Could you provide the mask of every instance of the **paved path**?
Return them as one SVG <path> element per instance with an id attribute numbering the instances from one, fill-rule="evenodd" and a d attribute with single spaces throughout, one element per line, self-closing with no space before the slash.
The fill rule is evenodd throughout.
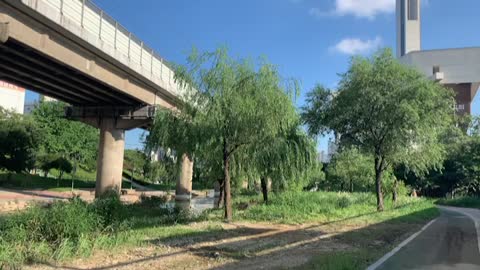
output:
<path id="1" fill-rule="evenodd" d="M 480 210 L 448 207 L 440 207 L 441 212 L 441 216 L 415 238 L 394 255 L 385 261 L 381 266 L 375 269 L 382 270 L 416 269 L 447 270 L 453 269 L 470 270 L 480 270 L 480 247 L 479 243 L 480 227 Z"/>

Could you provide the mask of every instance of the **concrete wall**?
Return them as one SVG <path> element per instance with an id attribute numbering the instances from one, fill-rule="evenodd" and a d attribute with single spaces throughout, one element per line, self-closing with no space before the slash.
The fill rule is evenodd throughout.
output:
<path id="1" fill-rule="evenodd" d="M 23 114 L 24 110 L 25 89 L 21 88 L 5 82 L 0 81 L 0 106 L 9 110 L 13 110 L 18 113 Z"/>
<path id="2" fill-rule="evenodd" d="M 440 82 L 443 84 L 452 84 L 467 83 L 480 82 L 480 47 L 478 48 L 448 49 L 440 50 L 435 50 L 415 52 L 411 52 L 400 59 L 402 63 L 412 66 L 416 68 L 427 76 L 433 76 L 433 67 L 435 66 L 439 67 L 441 73 L 443 73 L 443 77 Z"/>

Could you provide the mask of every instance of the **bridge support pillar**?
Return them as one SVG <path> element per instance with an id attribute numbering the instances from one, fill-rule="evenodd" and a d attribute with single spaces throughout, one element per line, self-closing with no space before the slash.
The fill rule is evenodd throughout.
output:
<path id="1" fill-rule="evenodd" d="M 191 156 L 187 154 L 182 154 L 179 161 L 180 163 L 180 171 L 178 179 L 177 178 L 176 189 L 175 202 L 176 206 L 182 209 L 189 209 L 191 202 L 192 185 L 193 169 L 193 160 Z"/>
<path id="2" fill-rule="evenodd" d="M 95 194 L 97 198 L 109 190 L 115 190 L 120 194 L 122 182 L 123 165 L 125 142 L 125 130 L 116 128 L 114 123 L 116 122 L 114 118 L 102 118 L 99 126 L 100 130 L 100 140 L 98 157 L 97 162 L 97 176 Z"/>
<path id="3" fill-rule="evenodd" d="M 122 184 L 123 166 L 125 143 L 125 131 L 140 127 L 147 127 L 151 122 L 155 113 L 155 106 L 140 107 L 102 106 L 98 107 L 94 106 L 85 106 L 83 107 L 66 107 L 65 114 L 68 119 L 76 120 L 100 129 L 100 135 L 99 150 L 97 162 L 97 174 L 95 194 L 97 198 L 109 190 L 114 190 L 120 193 Z"/>

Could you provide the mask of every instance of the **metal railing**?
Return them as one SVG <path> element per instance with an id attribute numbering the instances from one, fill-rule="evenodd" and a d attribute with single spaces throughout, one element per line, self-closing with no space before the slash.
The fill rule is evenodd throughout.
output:
<path id="1" fill-rule="evenodd" d="M 23 4 L 28 6 L 61 26 L 117 60 L 174 95 L 180 95 L 180 86 L 174 81 L 174 72 L 168 65 L 165 60 L 156 53 L 142 41 L 98 7 L 90 0 L 21 0 Z"/>

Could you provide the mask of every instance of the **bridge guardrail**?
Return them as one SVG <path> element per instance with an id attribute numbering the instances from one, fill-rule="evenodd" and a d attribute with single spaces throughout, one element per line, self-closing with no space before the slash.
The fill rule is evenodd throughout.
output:
<path id="1" fill-rule="evenodd" d="M 21 0 L 21 2 L 89 43 L 117 60 L 143 76 L 176 96 L 181 95 L 181 86 L 174 81 L 174 71 L 170 68 L 165 60 L 156 53 L 142 41 L 98 7 L 90 0 Z"/>

